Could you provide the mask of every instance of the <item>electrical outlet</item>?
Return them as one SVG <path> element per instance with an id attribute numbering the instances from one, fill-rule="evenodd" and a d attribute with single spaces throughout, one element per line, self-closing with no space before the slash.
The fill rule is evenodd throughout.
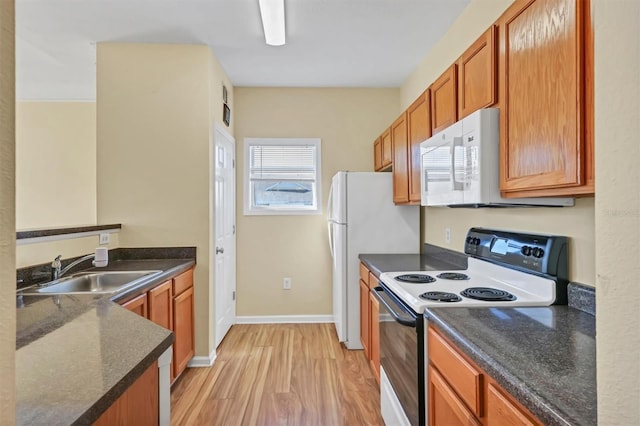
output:
<path id="1" fill-rule="evenodd" d="M 110 234 L 108 233 L 100 233 L 99 236 L 99 244 L 102 245 L 109 244 L 110 240 Z"/>
<path id="2" fill-rule="evenodd" d="M 287 277 L 286 276 L 283 280 L 283 289 L 288 290 L 290 290 L 292 286 L 292 282 L 291 278 Z"/>
<path id="3" fill-rule="evenodd" d="M 451 241 L 451 230 L 448 226 L 446 229 L 445 227 L 445 242 L 449 244 Z"/>

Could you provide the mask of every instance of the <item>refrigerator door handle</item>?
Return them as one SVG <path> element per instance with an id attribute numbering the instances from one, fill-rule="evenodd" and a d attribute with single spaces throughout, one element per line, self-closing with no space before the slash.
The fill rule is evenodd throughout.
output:
<path id="1" fill-rule="evenodd" d="M 333 183 L 330 187 L 329 192 L 327 205 L 328 219 L 330 221 L 334 220 L 333 209 Z"/>
<path id="2" fill-rule="evenodd" d="M 329 245 L 331 256 L 333 259 L 335 255 L 334 249 L 333 232 L 333 227 L 334 223 L 332 221 L 328 221 L 328 233 Z"/>
<path id="3" fill-rule="evenodd" d="M 334 220 L 333 217 L 333 183 L 330 187 L 328 198 L 327 206 L 328 216 L 328 239 L 330 252 L 333 259 L 335 254 L 334 248 L 333 233 L 333 224 Z"/>

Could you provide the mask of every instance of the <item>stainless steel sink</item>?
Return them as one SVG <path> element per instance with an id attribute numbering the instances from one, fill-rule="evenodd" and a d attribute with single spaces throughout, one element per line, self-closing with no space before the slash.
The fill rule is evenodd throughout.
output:
<path id="1" fill-rule="evenodd" d="M 161 272 L 158 270 L 148 270 L 144 271 L 100 271 L 82 272 L 71 275 L 52 282 L 43 287 L 33 287 L 25 290 L 21 293 L 25 295 L 34 294 L 46 295 L 57 294 L 111 294 L 116 293 L 133 286 Z"/>

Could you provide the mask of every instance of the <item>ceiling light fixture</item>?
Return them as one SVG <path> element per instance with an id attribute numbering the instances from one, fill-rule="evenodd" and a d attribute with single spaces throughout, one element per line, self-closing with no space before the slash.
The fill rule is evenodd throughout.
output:
<path id="1" fill-rule="evenodd" d="M 259 0 L 259 4 L 266 44 L 274 46 L 280 46 L 285 44 L 285 28 L 284 5 L 284 0 Z"/>

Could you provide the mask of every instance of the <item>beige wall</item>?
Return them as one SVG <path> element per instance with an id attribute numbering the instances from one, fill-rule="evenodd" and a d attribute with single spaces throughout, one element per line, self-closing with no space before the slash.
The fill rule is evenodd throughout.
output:
<path id="1" fill-rule="evenodd" d="M 97 171 L 98 223 L 121 223 L 125 226 L 120 234 L 119 242 L 122 247 L 149 246 L 197 246 L 197 264 L 195 276 L 195 322 L 196 356 L 209 355 L 213 349 L 212 315 L 214 310 L 212 291 L 213 265 L 209 262 L 210 229 L 210 138 L 213 119 L 220 120 L 221 106 L 213 96 L 212 86 L 228 80 L 206 46 L 184 45 L 98 44 L 97 82 Z M 229 83 L 229 96 L 233 97 L 233 89 Z"/>
<path id="2" fill-rule="evenodd" d="M 94 102 L 17 102 L 16 109 L 16 223 L 17 229 L 27 229 L 96 224 L 96 114 Z"/>
<path id="3" fill-rule="evenodd" d="M 430 208 L 422 207 L 422 231 L 423 241 L 462 251 L 464 235 L 471 226 L 481 226 L 564 235 L 571 237 L 570 256 L 570 279 L 595 286 L 594 214 L 594 198 L 577 200 L 576 207 L 568 208 L 519 208 L 494 210 L 490 209 L 464 209 Z M 401 105 L 405 108 L 449 66 L 453 63 L 468 46 L 497 19 L 513 0 L 473 0 L 443 37 L 404 83 L 401 89 Z M 446 244 L 444 236 L 446 227 L 451 229 L 451 245 Z"/>
<path id="4" fill-rule="evenodd" d="M 94 252 L 96 247 L 106 247 L 109 249 L 114 249 L 119 247 L 119 233 L 110 233 L 110 243 L 105 245 L 99 245 L 99 236 L 95 235 L 69 239 L 67 238 L 59 240 L 18 245 L 16 248 L 16 267 L 20 268 L 33 265 L 50 262 L 58 255 L 62 255 L 63 259 L 71 258 L 85 255 Z"/>
<path id="5" fill-rule="evenodd" d="M 15 143 L 15 113 L 14 22 L 14 0 L 0 1 L 0 64 L 0 414 L 0 425 L 15 425 L 15 352 L 16 326 L 15 291 Z"/>
<path id="6" fill-rule="evenodd" d="M 594 215 L 594 198 L 576 199 L 576 206 L 569 208 L 545 208 L 471 209 L 429 208 L 423 207 L 423 238 L 427 242 L 459 251 L 464 251 L 464 239 L 469 227 L 476 226 L 570 236 L 571 240 L 569 256 L 569 279 L 591 285 L 595 285 Z M 451 244 L 445 242 L 445 228 L 451 228 Z"/>
<path id="7" fill-rule="evenodd" d="M 515 0 L 471 0 L 470 4 L 465 8 L 459 17 L 447 31 L 443 38 L 439 41 L 405 81 L 401 88 L 401 109 L 405 109 L 463 53 L 484 31 L 491 26 L 502 13 Z"/>
<path id="8" fill-rule="evenodd" d="M 595 207 L 597 292 L 597 341 L 598 423 L 604 425 L 637 425 L 640 420 L 640 295 L 637 288 L 640 271 L 640 169 L 637 164 L 640 153 L 638 138 L 640 130 L 640 3 L 636 0 L 595 0 L 595 89 L 596 183 L 597 193 Z"/>
<path id="9" fill-rule="evenodd" d="M 242 316 L 281 315 L 328 315 L 332 314 L 331 293 L 331 262 L 328 247 L 326 221 L 326 201 L 331 178 L 338 170 L 373 171 L 373 154 L 372 143 L 385 126 L 389 125 L 399 111 L 399 93 L 397 89 L 318 89 L 274 88 L 236 88 L 235 95 L 237 114 L 236 128 L 237 148 L 237 315 Z M 302 216 L 243 216 L 243 145 L 245 137 L 321 137 L 322 163 L 322 198 L 325 210 L 322 215 Z M 292 290 L 282 290 L 283 277 L 292 277 Z"/>

